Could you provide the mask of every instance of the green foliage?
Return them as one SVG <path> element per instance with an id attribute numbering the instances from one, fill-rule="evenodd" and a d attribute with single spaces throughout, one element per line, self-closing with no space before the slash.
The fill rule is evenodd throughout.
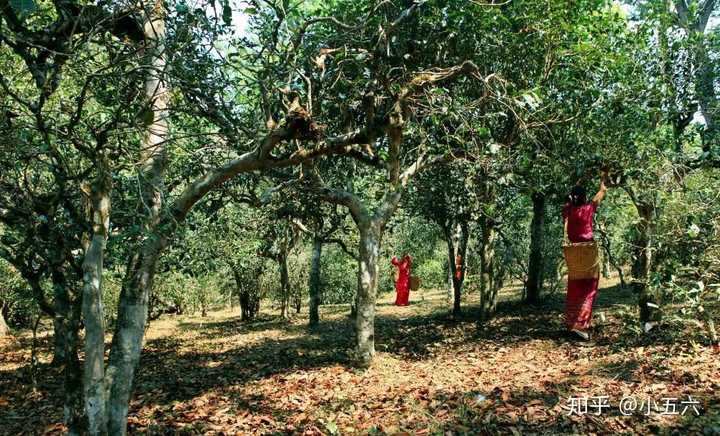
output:
<path id="1" fill-rule="evenodd" d="M 438 240 L 433 251 L 419 258 L 419 262 L 414 266 L 413 275 L 418 276 L 421 280 L 422 289 L 440 289 L 448 287 L 448 281 L 447 248 L 442 240 Z M 414 299 L 418 298 L 415 295 Z"/>
<path id="2" fill-rule="evenodd" d="M 37 313 L 37 308 L 32 299 L 26 283 L 16 270 L 4 260 L 0 259 L 0 309 L 7 323 L 12 327 L 20 327 L 27 328 L 31 326 L 33 318 Z"/>
<path id="3" fill-rule="evenodd" d="M 321 285 L 322 293 L 321 300 L 323 304 L 348 304 L 352 302 L 357 288 L 357 261 L 350 257 L 337 247 L 332 245 L 328 245 L 324 249 L 323 255 L 321 259 Z"/>
<path id="4" fill-rule="evenodd" d="M 720 245 L 720 208 L 717 201 L 717 193 L 720 188 L 720 177 L 716 172 L 704 171 L 692 174 L 684 180 L 685 189 L 674 192 L 664 202 L 663 213 L 659 219 L 657 231 L 656 274 L 658 285 L 663 288 L 669 301 L 689 302 L 693 305 L 701 305 L 703 300 L 716 301 L 720 298 L 720 266 L 718 252 Z"/>

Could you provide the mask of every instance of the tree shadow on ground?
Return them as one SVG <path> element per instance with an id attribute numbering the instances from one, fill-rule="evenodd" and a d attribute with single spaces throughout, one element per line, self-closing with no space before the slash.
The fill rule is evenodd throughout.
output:
<path id="1" fill-rule="evenodd" d="M 242 320 L 240 315 L 220 321 L 215 321 L 209 318 L 195 318 L 191 320 L 181 321 L 178 325 L 181 332 L 194 331 L 202 330 L 202 337 L 208 339 L 263 331 L 267 331 L 275 329 L 285 329 L 289 324 L 289 320 L 280 316 L 266 315 L 260 315 L 252 320 Z"/>
<path id="2" fill-rule="evenodd" d="M 352 366 L 353 326 L 350 318 L 342 317 L 323 320 L 318 327 L 310 329 L 303 323 L 275 317 L 264 316 L 252 322 L 242 322 L 239 317 L 215 321 L 192 320 L 180 323 L 180 332 L 195 331 L 200 340 L 212 340 L 196 350 L 183 351 L 183 338 L 169 336 L 148 340 L 143 351 L 135 383 L 136 388 L 130 415 L 149 402 L 161 408 L 193 399 L 215 389 L 248 384 L 253 381 L 298 371 L 306 371 L 335 365 Z M 449 308 L 442 307 L 429 313 L 401 315 L 379 314 L 376 320 L 376 349 L 405 360 L 421 360 L 431 358 L 440 346 L 447 352 L 468 343 L 488 343 L 499 347 L 512 346 L 535 340 L 547 340 L 557 343 L 567 342 L 562 319 L 564 301 L 562 296 L 554 295 L 538 306 L 530 306 L 515 300 L 506 300 L 499 303 L 493 317 L 480 321 L 482 312 L 476 304 L 465 305 L 461 319 L 450 318 Z M 39 391 L 44 409 L 38 409 L 38 417 L 43 417 L 46 424 L 61 415 L 60 377 L 54 377 L 49 368 L 41 368 Z M 616 287 L 602 289 L 595 310 L 604 310 L 634 303 L 634 296 L 629 290 Z M 630 333 L 619 336 L 616 330 L 625 320 L 601 328 L 597 344 L 609 346 L 618 341 L 631 343 L 618 345 L 619 349 L 641 345 L 646 339 L 638 339 Z M 223 390 L 237 406 L 252 413 L 281 415 L 282 411 L 264 411 L 261 400 L 242 396 L 237 390 Z M 598 372 L 617 375 L 630 378 L 638 362 L 631 362 L 596 367 Z M 41 432 L 41 420 L 30 420 L 31 425 L 17 421 L 9 428 L 20 431 Z M 11 404 L 5 415 L 24 413 L 22 398 L 9 396 Z M 0 372 L 0 386 L 21 383 L 14 374 L 20 371 Z M 243 344 L 232 342 L 232 336 L 258 333 L 256 340 Z M 279 330 L 286 337 L 274 338 L 262 335 L 272 330 Z M 523 400 L 548 400 L 539 393 L 536 398 L 527 397 Z"/>
<path id="3" fill-rule="evenodd" d="M 152 390 L 157 388 L 155 380 L 168 380 L 161 382 L 179 393 L 172 400 L 182 400 L 187 390 L 190 396 L 219 385 L 238 384 L 282 373 L 334 365 L 351 365 L 354 333 L 351 320 L 347 318 L 323 320 L 318 327 L 310 329 L 306 325 L 279 319 L 265 318 L 256 322 L 246 323 L 235 318 L 221 321 L 183 323 L 180 328 L 198 330 L 199 339 L 220 339 L 239 334 L 278 329 L 291 338 L 275 339 L 264 337 L 247 345 L 218 345 L 218 351 L 209 350 L 177 354 L 183 340 L 171 337 L 149 340 L 144 350 L 138 378 L 139 389 Z M 379 314 L 376 319 L 376 346 L 379 351 L 394 355 L 405 360 L 421 360 L 433 356 L 439 343 L 446 350 L 473 340 L 493 341 L 503 346 L 538 339 L 566 340 L 561 333 L 558 314 L 537 307 L 514 313 L 526 306 L 513 302 L 505 302 L 498 305 L 497 317 L 480 324 L 476 321 L 480 314 L 478 307 L 467 307 L 461 320 L 453 320 L 445 310 L 404 317 Z"/>
<path id="4" fill-rule="evenodd" d="M 242 345 L 234 345 L 230 340 L 217 344 L 217 351 L 213 350 L 214 343 L 204 345 L 199 351 L 180 351 L 183 342 L 180 338 L 164 337 L 148 341 L 144 349 L 137 378 L 137 395 L 152 393 L 166 402 L 184 401 L 215 388 L 233 385 L 242 385 L 252 381 L 284 373 L 309 370 L 334 365 L 351 365 L 351 359 L 349 354 L 352 344 L 352 331 L 347 322 L 331 321 L 323 325 L 323 329 L 309 332 L 305 326 L 293 324 L 281 319 L 244 323 L 238 319 L 199 323 L 196 327 L 203 329 L 198 336 L 202 339 L 217 339 L 250 332 L 261 332 L 267 329 L 281 329 L 286 333 L 298 333 L 288 338 L 274 338 L 258 336 L 258 340 Z M 184 324 L 186 329 L 192 329 L 192 324 Z"/>

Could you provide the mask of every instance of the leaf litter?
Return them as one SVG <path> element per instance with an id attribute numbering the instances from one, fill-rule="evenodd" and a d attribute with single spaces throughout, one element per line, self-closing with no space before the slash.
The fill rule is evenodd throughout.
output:
<path id="1" fill-rule="evenodd" d="M 241 323 L 236 309 L 210 312 L 207 317 L 166 317 L 149 325 L 128 419 L 129 434 L 299 434 L 303 435 L 376 434 L 454 435 L 465 434 L 564 434 L 646 433 L 674 434 L 720 432 L 720 364 L 716 351 L 689 332 L 669 339 L 662 336 L 640 337 L 628 327 L 624 311 L 633 310 L 633 301 L 616 289 L 608 291 L 598 305 L 606 321 L 597 316 L 591 346 L 580 346 L 562 334 L 562 297 L 556 295 L 540 308 L 517 304 L 517 290 L 505 290 L 495 317 L 480 324 L 473 294 L 466 299 L 464 318 L 452 321 L 447 312 L 449 307 L 443 291 L 426 291 L 424 300 L 403 308 L 392 306 L 390 294 L 379 301 L 376 324 L 376 358 L 369 369 L 354 368 L 351 358 L 353 332 L 346 306 L 323 306 L 321 326 L 308 330 L 303 314 L 287 322 L 265 311 L 256 322 Z M 34 390 L 29 382 L 29 343 L 26 333 L 0 344 L 0 434 L 61 434 L 66 430 L 62 424 L 62 369 L 50 367 L 52 339 L 47 333 L 40 336 L 38 386 Z M 668 397 L 698 400 L 701 412 L 670 415 L 636 411 L 627 415 L 620 413 L 619 402 L 626 396 L 659 402 Z M 570 413 L 571 397 L 594 397 L 607 396 L 609 406 L 598 415 Z"/>

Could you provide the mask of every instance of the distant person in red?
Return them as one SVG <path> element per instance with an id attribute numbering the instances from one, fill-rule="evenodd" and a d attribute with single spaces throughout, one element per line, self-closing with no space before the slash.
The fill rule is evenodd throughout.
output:
<path id="1" fill-rule="evenodd" d="M 462 272 L 463 274 L 462 267 L 462 256 L 458 253 L 455 258 L 455 276 L 456 280 L 460 280 L 462 277 Z"/>
<path id="2" fill-rule="evenodd" d="M 605 185 L 606 173 L 603 171 L 599 190 L 592 200 L 588 202 L 585 188 L 577 185 L 572 188 L 562 212 L 567 238 L 572 243 L 593 241 L 593 217 L 607 190 Z M 599 277 L 595 278 L 568 280 L 566 301 L 565 316 L 566 325 L 568 329 L 583 339 L 590 339 L 587 331 L 590 326 L 592 315 L 592 307 L 596 298 L 599 284 Z"/>
<path id="3" fill-rule="evenodd" d="M 396 298 L 395 305 L 400 306 L 407 306 L 409 303 L 410 281 L 410 274 L 412 261 L 410 256 L 405 253 L 401 260 L 398 260 L 396 256 L 392 258 L 391 263 L 398 268 L 398 272 L 395 284 L 396 288 Z"/>

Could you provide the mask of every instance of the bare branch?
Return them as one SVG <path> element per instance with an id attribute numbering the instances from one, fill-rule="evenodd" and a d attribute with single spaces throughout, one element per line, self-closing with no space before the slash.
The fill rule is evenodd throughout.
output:
<path id="1" fill-rule="evenodd" d="M 361 222 L 366 220 L 368 215 L 367 211 L 365 207 L 357 196 L 347 191 L 323 186 L 324 187 L 312 187 L 311 192 L 328 202 L 340 205 L 347 207 L 356 222 Z"/>
<path id="2" fill-rule="evenodd" d="M 401 175 L 400 180 L 403 187 L 407 185 L 410 179 L 420 172 L 432 166 L 451 162 L 459 159 L 474 160 L 474 157 L 467 151 L 460 149 L 456 149 L 443 154 L 435 156 L 428 160 L 425 154 L 423 154 L 416 159 L 416 161 L 405 169 Z"/>
<path id="3" fill-rule="evenodd" d="M 330 239 L 324 239 L 323 242 L 326 243 L 335 244 L 339 246 L 342 250 L 352 258 L 356 260 L 360 259 L 356 256 L 358 255 L 353 252 L 349 250 L 345 243 L 341 240 L 336 238 L 332 238 Z"/>

